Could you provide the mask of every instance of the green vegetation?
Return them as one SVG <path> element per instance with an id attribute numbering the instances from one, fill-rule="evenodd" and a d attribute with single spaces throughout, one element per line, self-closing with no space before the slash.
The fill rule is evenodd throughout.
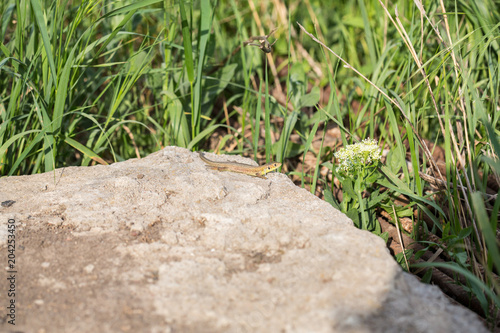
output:
<path id="1" fill-rule="evenodd" d="M 381 196 L 372 193 L 364 199 L 363 194 L 372 187 L 374 182 L 381 176 L 377 173 L 381 156 L 381 150 L 376 140 L 372 140 L 368 138 L 359 143 L 352 144 L 340 149 L 334 155 L 338 162 L 338 165 L 334 172 L 342 185 L 342 190 L 343 196 L 340 209 L 350 217 L 358 228 L 369 230 L 379 235 L 381 234 L 381 229 L 380 225 L 375 219 L 375 214 L 368 214 L 369 211 L 367 207 L 374 206 L 379 202 L 370 202 L 374 199 L 378 200 Z"/>
<path id="2" fill-rule="evenodd" d="M 439 284 L 432 272 L 440 269 L 465 292 L 464 302 L 487 319 L 491 329 L 498 324 L 500 255 L 498 243 L 500 152 L 500 62 L 500 7 L 494 0 L 466 1 L 404 1 L 354 0 L 342 2 L 307 1 L 199 1 L 147 0 L 139 1 L 5 0 L 0 3 L 0 172 L 2 176 L 47 172 L 63 166 L 105 164 L 147 155 L 168 145 L 252 155 L 258 160 L 286 162 L 285 171 L 296 183 L 309 189 L 359 221 L 372 217 L 372 223 L 359 224 L 388 240 L 392 225 L 405 227 L 404 236 L 419 240 L 418 246 L 405 242 L 406 251 L 393 250 L 404 268 L 414 272 L 417 266 L 424 267 L 420 278 Z M 358 198 L 347 205 L 353 194 L 341 196 L 346 189 L 334 172 L 339 163 L 333 156 L 340 148 L 374 137 L 383 151 L 382 164 Z M 254 36 L 266 36 L 276 27 L 276 32 L 269 37 L 273 52 L 265 53 L 257 46 L 243 44 Z M 403 263 L 402 255 L 414 266 Z"/>

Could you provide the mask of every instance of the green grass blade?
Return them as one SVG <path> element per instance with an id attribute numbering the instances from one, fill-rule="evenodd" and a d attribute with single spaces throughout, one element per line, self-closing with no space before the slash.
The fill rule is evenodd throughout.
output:
<path id="1" fill-rule="evenodd" d="M 28 131 L 16 134 L 8 139 L 0 148 L 0 160 L 4 159 L 2 158 L 5 154 L 8 148 L 15 142 L 22 137 L 27 136 L 27 135 L 33 133 L 37 133 L 41 131 L 39 130 L 28 130 Z"/>
<path id="2" fill-rule="evenodd" d="M 39 132 L 35 137 L 22 152 L 17 158 L 13 165 L 8 173 L 9 176 L 15 175 L 14 174 L 21 163 L 24 162 L 27 156 L 32 150 L 43 138 L 45 134 L 46 128 L 45 128 L 41 130 L 36 130 Z"/>
<path id="3" fill-rule="evenodd" d="M 56 92 L 55 103 L 54 107 L 53 120 L 52 132 L 54 133 L 59 132 L 62 121 L 62 119 L 66 103 L 66 99 L 70 82 L 69 82 L 71 70 L 74 63 L 74 57 L 76 45 L 71 51 L 69 56 L 62 71 L 61 75 L 59 79 L 59 87 Z"/>
<path id="4" fill-rule="evenodd" d="M 109 17 L 123 14 L 128 13 L 132 11 L 136 11 L 138 9 L 156 4 L 161 2 L 164 0 L 144 0 L 142 1 L 134 1 L 132 4 L 121 7 L 111 11 L 108 13 L 102 16 L 99 20 L 103 20 L 109 18 Z"/>
<path id="5" fill-rule="evenodd" d="M 45 168 L 44 171 L 46 172 L 54 170 L 56 167 L 55 154 L 56 156 L 56 147 L 55 140 L 54 136 L 49 134 L 44 137 L 43 145 L 44 159 L 44 164 Z"/>
<path id="6" fill-rule="evenodd" d="M 65 142 L 76 149 L 89 158 L 103 165 L 107 165 L 109 164 L 105 161 L 97 154 L 87 147 L 75 140 L 71 138 L 65 138 Z"/>
<path id="7" fill-rule="evenodd" d="M 199 142 L 208 136 L 219 127 L 225 127 L 232 128 L 228 126 L 220 124 L 215 124 L 217 125 L 213 125 L 209 126 L 202 131 L 191 141 L 187 147 L 187 149 L 191 150 L 194 149 Z M 234 128 L 231 129 L 235 130 Z"/>
<path id="8" fill-rule="evenodd" d="M 110 34 L 101 47 L 95 55 L 94 58 L 98 58 L 101 53 L 107 46 L 109 43 L 113 41 L 118 32 L 120 32 L 125 25 L 132 17 L 136 12 L 136 10 L 131 10 L 131 11 L 126 14 L 126 15 L 116 27 L 111 34 Z"/>
<path id="9" fill-rule="evenodd" d="M 181 147 L 187 147 L 190 140 L 189 126 L 183 108 L 182 104 L 179 99 L 174 93 L 170 91 L 163 92 L 167 97 L 168 103 L 165 107 L 167 108 L 169 117 L 171 120 L 169 125 L 171 129 L 171 138 L 173 143 Z"/>
<path id="10" fill-rule="evenodd" d="M 258 145 L 260 130 L 260 124 L 262 112 L 262 82 L 260 82 L 259 89 L 259 91 L 257 95 L 257 104 L 254 121 L 253 132 L 253 144 L 254 158 L 257 162 Z"/>
<path id="11" fill-rule="evenodd" d="M 314 194 L 315 192 L 318 179 L 319 176 L 321 156 L 324 143 L 324 140 L 326 135 L 326 131 L 323 131 L 322 139 L 319 150 L 318 155 L 316 159 L 316 163 L 313 176 L 312 179 L 313 181 L 311 185 L 311 193 Z"/>
<path id="12" fill-rule="evenodd" d="M 370 22 L 367 11 L 366 10 L 365 1 L 363 0 L 358 0 L 358 2 L 361 13 L 363 20 L 364 31 L 366 36 L 366 41 L 368 45 L 368 48 L 370 56 L 371 64 L 372 68 L 376 65 L 377 61 L 377 53 L 374 42 L 373 37 L 372 31 L 370 26 Z"/>
<path id="13" fill-rule="evenodd" d="M 269 92 L 268 69 L 267 57 L 266 56 L 265 67 L 265 118 L 264 122 L 265 130 L 265 141 L 266 153 L 265 151 L 266 159 L 266 163 L 270 163 L 271 161 L 272 148 L 271 135 L 271 131 L 270 116 L 271 110 L 269 101 L 270 97 Z"/>
<path id="14" fill-rule="evenodd" d="M 189 82 L 192 84 L 194 81 L 194 67 L 192 49 L 192 42 L 190 29 L 185 8 L 184 1 L 180 0 L 179 3 L 180 9 L 182 30 L 184 51 L 185 61 L 184 65 L 186 66 L 187 73 Z"/>
<path id="15" fill-rule="evenodd" d="M 406 183 L 409 183 L 409 176 L 408 167 L 404 158 L 405 154 L 405 147 L 402 141 L 402 136 L 399 129 L 399 125 L 396 118 L 392 105 L 388 101 L 384 100 L 387 109 L 390 126 L 392 130 L 393 137 L 397 144 L 395 148 L 399 150 L 399 155 L 401 158 L 399 159 L 400 165 L 403 170 L 405 177 Z"/>
<path id="16" fill-rule="evenodd" d="M 493 231 L 491 224 L 490 226 L 488 216 L 484 203 L 484 200 L 480 193 L 475 192 L 471 194 L 474 209 L 481 231 L 486 243 L 488 251 L 488 256 L 491 260 L 493 262 L 494 266 L 497 271 L 500 269 L 500 253 L 495 235 L 496 233 L 496 227 Z"/>
<path id="17" fill-rule="evenodd" d="M 10 2 L 11 3 L 2 5 L 3 6 L 7 6 L 7 7 L 2 14 L 1 21 L 2 22 L 0 28 L 0 45 L 2 45 L 1 43 L 4 39 L 7 30 L 8 24 L 10 21 L 15 8 L 16 7 L 14 1 L 10 1 Z"/>
<path id="18" fill-rule="evenodd" d="M 41 34 L 42 39 L 45 51 L 50 68 L 52 77 L 57 87 L 57 73 L 54 61 L 54 59 L 51 47 L 50 40 L 45 22 L 43 15 L 44 11 L 43 11 L 39 0 L 30 0 L 33 11 L 36 21 L 38 27 Z"/>
<path id="19" fill-rule="evenodd" d="M 395 191 L 408 196 L 417 201 L 422 203 L 426 205 L 430 205 L 431 206 L 444 216 L 445 215 L 442 209 L 436 203 L 419 196 L 412 191 L 405 182 L 401 181 L 388 167 L 384 166 L 380 168 L 387 177 L 391 182 L 390 182 L 385 179 L 377 182 L 381 185 L 385 186 Z"/>
<path id="20" fill-rule="evenodd" d="M 201 102 L 203 94 L 202 87 L 202 74 L 207 46 L 210 36 L 212 17 L 212 9 L 210 4 L 210 0 L 201 0 L 201 9 L 200 32 L 199 43 L 198 62 L 196 80 L 194 92 L 194 104 L 192 108 L 192 122 L 194 123 L 192 136 L 195 137 L 199 133 L 200 129 L 201 107 Z"/>

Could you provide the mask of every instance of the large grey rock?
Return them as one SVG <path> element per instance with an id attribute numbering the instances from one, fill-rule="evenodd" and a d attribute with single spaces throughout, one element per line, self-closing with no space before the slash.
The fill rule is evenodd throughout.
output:
<path id="1" fill-rule="evenodd" d="M 284 174 L 271 174 L 266 180 L 233 173 L 208 170 L 196 154 L 180 148 L 170 147 L 140 160 L 132 160 L 107 166 L 65 168 L 44 174 L 0 179 L 0 202 L 15 201 L 10 207 L 1 207 L 0 238 L 3 262 L 7 262 L 6 246 L 8 218 L 14 219 L 16 227 L 16 327 L 2 322 L 0 328 L 31 332 L 487 332 L 475 315 L 468 310 L 451 304 L 437 288 L 423 284 L 401 271 L 388 252 L 383 241 L 377 237 L 353 227 L 349 219 L 331 206 L 296 186 Z M 1 277 L 2 308 L 8 305 L 5 296 L 9 281 Z M 210 158 L 251 162 L 240 157 L 218 157 L 208 154 Z"/>

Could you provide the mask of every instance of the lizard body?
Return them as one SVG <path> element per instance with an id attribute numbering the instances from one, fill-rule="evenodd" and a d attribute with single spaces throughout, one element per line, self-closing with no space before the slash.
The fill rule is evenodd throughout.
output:
<path id="1" fill-rule="evenodd" d="M 204 157 L 202 152 L 198 152 L 201 159 L 208 165 L 210 169 L 214 170 L 223 171 L 229 171 L 233 172 L 246 174 L 255 177 L 267 179 L 264 175 L 280 167 L 282 163 L 274 162 L 260 166 L 251 166 L 251 165 L 234 162 L 218 162 L 210 160 Z"/>

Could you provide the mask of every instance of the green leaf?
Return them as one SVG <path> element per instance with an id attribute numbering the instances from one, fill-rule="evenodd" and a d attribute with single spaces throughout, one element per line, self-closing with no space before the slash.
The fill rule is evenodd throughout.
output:
<path id="1" fill-rule="evenodd" d="M 56 92 L 56 96 L 54 108 L 53 119 L 53 124 L 52 129 L 53 133 L 59 132 L 62 121 L 63 114 L 64 112 L 66 99 L 69 86 L 69 81 L 71 69 L 73 65 L 74 54 L 76 46 L 71 50 L 69 57 L 66 62 L 60 77 L 59 82 L 58 88 Z"/>
<path id="2" fill-rule="evenodd" d="M 179 3 L 180 9 L 182 30 L 184 51 L 185 61 L 184 63 L 186 67 L 189 82 L 192 84 L 194 81 L 194 67 L 192 51 L 192 42 L 190 28 L 188 23 L 187 16 L 184 3 L 184 0 L 180 0 Z"/>
<path id="3" fill-rule="evenodd" d="M 56 168 L 55 163 L 55 149 L 56 151 L 55 144 L 55 139 L 53 135 L 47 134 L 49 135 L 44 136 L 43 153 L 44 151 L 44 164 L 45 168 L 44 170 L 45 172 L 53 170 Z"/>
<path id="4" fill-rule="evenodd" d="M 262 111 L 262 86 L 263 82 L 260 82 L 259 89 L 259 91 L 257 95 L 257 107 L 256 107 L 254 123 L 253 130 L 253 141 L 254 155 L 256 159 L 257 157 L 258 147 L 258 143 L 260 132 L 260 123 Z"/>
<path id="5" fill-rule="evenodd" d="M 433 268 L 431 268 L 427 270 L 422 278 L 422 282 L 429 284 L 430 284 L 432 278 Z"/>
<path id="6" fill-rule="evenodd" d="M 388 198 L 389 196 L 387 192 L 380 193 L 380 188 L 372 193 L 371 194 L 368 198 L 367 207 L 367 209 L 371 209 L 376 207 L 379 203 Z"/>
<path id="7" fill-rule="evenodd" d="M 265 131 L 265 136 L 266 158 L 266 163 L 270 163 L 271 161 L 272 148 L 271 135 L 272 128 L 271 127 L 270 116 L 271 112 L 270 103 L 269 85 L 268 76 L 268 71 L 267 58 L 266 56 L 265 75 L 265 117 L 264 121 Z"/>
<path id="8" fill-rule="evenodd" d="M 341 208 L 339 204 L 337 202 L 330 188 L 326 187 L 324 191 L 324 200 L 330 204 L 334 207 L 339 210 L 341 210 Z"/>
<path id="9" fill-rule="evenodd" d="M 14 174 L 20 164 L 24 161 L 26 157 L 31 151 L 43 138 L 45 134 L 47 127 L 44 127 L 35 137 L 17 158 L 10 170 L 8 174 L 10 176 Z M 28 133 L 29 132 L 25 132 L 24 134 Z M 38 131 L 33 131 L 36 132 Z"/>
<path id="10" fill-rule="evenodd" d="M 293 113 L 287 115 L 286 118 L 284 127 L 282 130 L 279 145 L 280 148 L 278 154 L 278 159 L 281 160 L 286 154 L 287 146 L 290 141 L 290 136 L 292 133 L 294 128 L 297 121 L 298 114 L 295 110 L 291 112 Z"/>
<path id="11" fill-rule="evenodd" d="M 103 165 L 107 165 L 109 164 L 105 161 L 94 152 L 92 150 L 78 142 L 71 138 L 65 138 L 65 140 L 64 141 L 85 155 L 95 161 Z"/>
<path id="12" fill-rule="evenodd" d="M 360 228 L 360 222 L 359 213 L 357 209 L 353 208 L 354 209 L 351 209 L 347 212 L 345 213 L 347 217 L 351 219 L 356 227 L 359 228 Z"/>
<path id="13" fill-rule="evenodd" d="M 296 108 L 299 109 L 303 107 L 311 107 L 319 103 L 320 97 L 320 89 L 318 86 L 314 86 L 311 91 L 311 92 L 307 94 L 300 97 L 299 102 L 299 106 Z"/>
<path id="14" fill-rule="evenodd" d="M 384 232 L 378 235 L 378 236 L 382 238 L 386 244 L 387 244 L 387 243 L 389 239 L 389 234 L 388 232 Z"/>
<path id="15" fill-rule="evenodd" d="M 352 180 L 348 178 L 347 178 L 342 182 L 342 186 L 344 191 L 344 199 L 347 194 L 349 198 L 356 199 L 357 197 L 357 195 L 354 189 Z"/>
<path id="16" fill-rule="evenodd" d="M 174 144 L 183 147 L 187 147 L 190 139 L 189 126 L 186 117 L 184 113 L 182 104 L 177 96 L 173 92 L 169 91 L 162 92 L 168 97 L 168 103 L 165 107 L 168 113 L 169 120 L 169 125 L 171 129 L 171 138 Z"/>
<path id="17" fill-rule="evenodd" d="M 123 27 L 132 17 L 135 14 L 136 10 L 132 10 L 127 13 L 127 14 L 121 21 L 113 31 L 112 33 L 108 35 L 108 37 L 98 51 L 94 57 L 95 60 L 107 46 L 108 44 L 114 40 L 115 40 L 115 37 L 120 31 Z M 131 6 L 127 6 L 125 7 L 129 7 Z"/>
<path id="18" fill-rule="evenodd" d="M 378 183 L 383 186 L 387 187 L 395 191 L 408 196 L 418 201 L 431 206 L 444 216 L 445 215 L 441 208 L 436 203 L 419 196 L 412 191 L 409 187 L 394 174 L 385 166 L 382 166 L 381 169 L 385 175 L 389 178 L 391 182 L 387 181 L 387 179 L 381 179 Z"/>
<path id="19" fill-rule="evenodd" d="M 14 3 L 11 3 L 11 4 L 6 7 L 8 8 L 3 8 L 4 11 L 1 18 L 0 37 L 0 42 L 3 41 L 9 24 L 11 22 L 11 18 L 14 11 L 16 7 Z M 5 2 L 8 2 L 4 0 L 4 4 L 1 6 L 6 6 Z M 0 43 L 0 47 L 4 45 Z"/>
<path id="20" fill-rule="evenodd" d="M 3 160 L 3 157 L 10 145 L 16 141 L 20 138 L 29 134 L 34 133 L 40 132 L 40 130 L 28 130 L 28 131 L 16 134 L 8 139 L 0 148 L 0 160 Z"/>
<path id="21" fill-rule="evenodd" d="M 201 0 L 201 6 L 200 10 L 201 14 L 200 25 L 200 31 L 198 55 L 197 77 L 195 85 L 192 112 L 192 119 L 194 122 L 192 137 L 196 136 L 200 130 L 201 106 L 201 100 L 203 95 L 202 80 L 202 73 L 205 60 L 205 55 L 210 35 L 212 18 L 212 11 L 209 0 Z M 183 28 L 183 35 L 184 33 L 184 26 Z M 179 2 L 182 3 L 182 0 Z"/>
<path id="22" fill-rule="evenodd" d="M 220 124 L 215 124 L 217 125 L 208 126 L 210 127 L 206 128 L 201 132 L 191 141 L 187 147 L 187 149 L 191 150 L 203 139 L 208 136 L 219 127 L 227 127 L 227 126 Z"/>
<path id="23" fill-rule="evenodd" d="M 483 199 L 480 193 L 476 192 L 471 194 L 475 215 L 480 227 L 481 231 L 486 243 L 488 251 L 488 261 L 492 262 L 497 271 L 500 269 L 500 253 L 496 236 L 496 229 L 492 230 L 486 210 Z"/>
<path id="24" fill-rule="evenodd" d="M 472 226 L 470 226 L 460 230 L 458 237 L 459 239 L 463 239 L 468 237 L 472 232 Z"/>
<path id="25" fill-rule="evenodd" d="M 396 212 L 396 213 L 399 218 L 404 217 L 410 217 L 414 215 L 413 209 L 411 208 L 408 208 L 404 209 L 398 209 Z"/>
<path id="26" fill-rule="evenodd" d="M 43 11 L 39 0 L 31 0 L 31 4 L 36 21 L 40 31 L 44 47 L 51 72 L 54 82 L 56 82 L 56 86 L 58 87 L 56 69 L 51 48 L 50 40 L 48 35 L 47 28 L 43 15 L 44 11 Z"/>
<path id="27" fill-rule="evenodd" d="M 131 12 L 144 7 L 150 6 L 157 3 L 163 2 L 165 0 L 145 0 L 141 1 L 134 1 L 132 4 L 121 7 L 111 11 L 99 18 L 101 20 L 105 19 L 109 17 L 118 15 Z"/>

